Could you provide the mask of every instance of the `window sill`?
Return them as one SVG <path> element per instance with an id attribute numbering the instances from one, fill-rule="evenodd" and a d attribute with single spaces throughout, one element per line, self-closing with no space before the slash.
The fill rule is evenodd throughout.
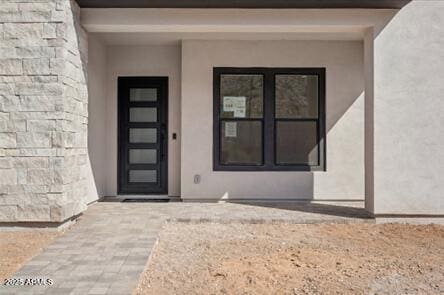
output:
<path id="1" fill-rule="evenodd" d="M 316 172 L 314 171 L 326 172 L 326 168 L 321 166 L 302 166 L 304 165 L 296 166 L 274 166 L 270 167 L 264 166 L 254 166 L 232 165 L 213 165 L 213 171 L 218 172 L 239 172 L 243 171 L 252 172 L 279 172 L 277 171 L 284 172 L 286 171 L 291 172 Z"/>

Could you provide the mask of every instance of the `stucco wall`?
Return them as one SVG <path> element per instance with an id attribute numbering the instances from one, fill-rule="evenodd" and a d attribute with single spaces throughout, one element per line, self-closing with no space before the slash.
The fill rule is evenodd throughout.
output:
<path id="1" fill-rule="evenodd" d="M 181 54 L 179 46 L 110 46 L 108 50 L 107 62 L 108 66 L 107 73 L 106 129 L 106 160 L 106 186 L 105 193 L 109 196 L 115 196 L 117 193 L 117 78 L 120 76 L 169 76 L 169 101 L 168 106 L 169 110 L 168 135 L 168 194 L 171 196 L 180 196 L 180 142 L 181 138 L 180 129 L 180 80 Z M 177 133 L 177 139 L 172 141 L 172 133 Z"/>
<path id="2" fill-rule="evenodd" d="M 182 48 L 182 151 L 181 190 L 183 199 L 202 199 L 219 198 L 228 193 L 229 198 L 261 198 L 339 200 L 364 200 L 364 111 L 363 44 L 359 41 L 197 41 L 183 41 Z M 212 127 L 213 123 L 212 110 L 212 68 L 218 66 L 243 67 L 326 67 L 327 93 L 326 97 L 327 111 L 327 172 L 212 172 Z M 193 177 L 196 173 L 201 175 L 201 183 L 193 184 Z"/>
<path id="3" fill-rule="evenodd" d="M 90 115 L 88 122 L 88 152 L 89 156 L 87 177 L 88 187 L 87 201 L 91 202 L 106 195 L 106 177 L 107 155 L 104 151 L 105 147 L 107 132 L 106 120 L 107 90 L 106 80 L 107 72 L 107 50 L 106 45 L 101 42 L 96 36 L 90 34 L 88 45 L 89 62 L 88 65 L 88 86 L 89 96 L 88 111 Z"/>
<path id="4" fill-rule="evenodd" d="M 384 29 L 375 37 L 374 44 L 374 190 L 373 198 L 375 214 L 444 214 L 444 59 L 444 1 L 412 1 L 398 13 Z"/>

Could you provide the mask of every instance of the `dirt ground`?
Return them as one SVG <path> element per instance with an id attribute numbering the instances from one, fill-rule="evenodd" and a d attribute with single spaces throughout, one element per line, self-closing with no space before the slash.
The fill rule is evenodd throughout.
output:
<path id="1" fill-rule="evenodd" d="M 36 255 L 56 237 L 60 233 L 50 232 L 0 232 L 0 281 L 2 284 L 5 279 L 11 276 L 26 262 Z"/>
<path id="2" fill-rule="evenodd" d="M 378 225 L 370 224 L 275 225 L 207 224 L 169 224 L 160 235 L 160 239 L 152 254 L 135 294 L 444 294 L 444 227 L 436 225 L 421 226 L 393 224 Z"/>

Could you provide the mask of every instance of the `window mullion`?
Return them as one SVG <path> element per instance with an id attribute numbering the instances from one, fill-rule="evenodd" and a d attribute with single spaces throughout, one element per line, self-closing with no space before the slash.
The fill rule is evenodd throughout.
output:
<path id="1" fill-rule="evenodd" d="M 274 108 L 274 73 L 270 70 L 266 70 L 264 74 L 264 138 L 263 142 L 264 148 L 263 147 L 264 156 L 264 166 L 270 168 L 274 166 L 275 135 Z"/>

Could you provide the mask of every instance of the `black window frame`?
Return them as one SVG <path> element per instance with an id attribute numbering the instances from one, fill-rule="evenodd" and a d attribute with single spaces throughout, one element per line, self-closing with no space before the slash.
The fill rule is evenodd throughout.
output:
<path id="1" fill-rule="evenodd" d="M 326 112 L 325 100 L 326 90 L 326 69 L 321 67 L 317 68 L 288 68 L 282 67 L 274 68 L 262 67 L 213 67 L 213 171 L 326 171 L 326 128 L 325 124 Z M 276 118 L 275 113 L 275 75 L 291 75 L 318 75 L 318 119 L 290 119 Z M 221 99 L 220 95 L 221 75 L 263 75 L 263 115 L 262 119 L 254 118 L 221 118 L 220 113 Z M 298 164 L 276 164 L 276 121 L 312 121 L 317 121 L 318 165 Z M 223 121 L 255 121 L 262 120 L 262 165 L 230 164 L 222 164 L 220 160 L 221 150 L 221 125 Z"/>

